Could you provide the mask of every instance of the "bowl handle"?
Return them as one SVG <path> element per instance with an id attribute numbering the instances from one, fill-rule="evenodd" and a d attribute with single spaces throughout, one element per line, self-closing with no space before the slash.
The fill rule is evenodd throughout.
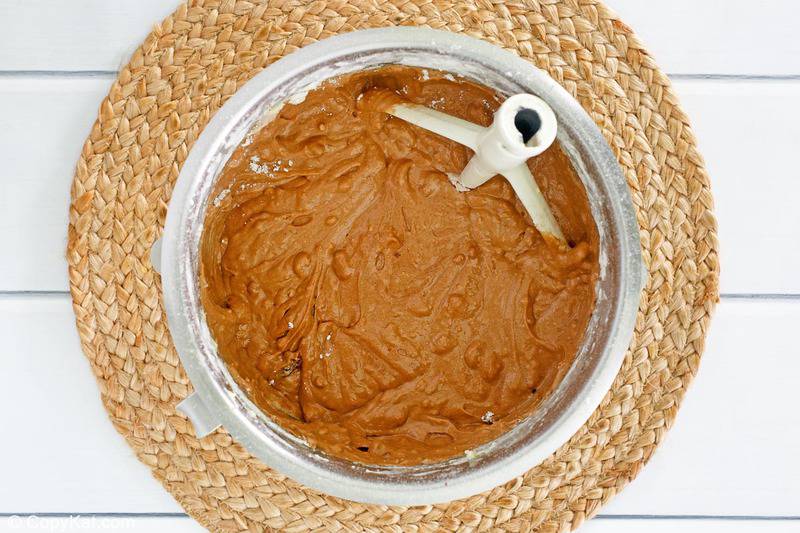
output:
<path id="1" fill-rule="evenodd" d="M 221 424 L 203 402 L 198 394 L 195 392 L 182 401 L 177 406 L 177 410 L 188 417 L 194 428 L 198 438 L 204 437 L 214 432 Z"/>
<path id="2" fill-rule="evenodd" d="M 161 273 L 161 257 L 162 239 L 160 238 L 155 241 L 151 247 L 150 252 L 150 260 L 151 264 L 156 272 Z"/>

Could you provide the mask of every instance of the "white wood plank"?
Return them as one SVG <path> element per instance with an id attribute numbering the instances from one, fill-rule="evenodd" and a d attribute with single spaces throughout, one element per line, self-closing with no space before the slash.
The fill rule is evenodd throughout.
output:
<path id="1" fill-rule="evenodd" d="M 800 210 L 796 207 L 800 194 L 800 105 L 800 81 L 748 81 L 744 82 L 678 81 L 675 86 L 698 137 L 699 149 L 706 159 L 711 179 L 719 228 L 721 277 L 722 293 L 800 293 Z"/>
<path id="2" fill-rule="evenodd" d="M 795 0 L 761 0 L 757 2 L 746 0 L 605 0 L 606 4 L 618 13 L 622 21 L 632 28 L 665 72 L 676 74 L 713 74 L 800 75 L 800 42 L 796 37 L 796 25 L 800 12 L 800 4 Z"/>
<path id="3" fill-rule="evenodd" d="M 639 34 L 645 45 L 667 72 L 687 74 L 735 74 L 790 75 L 800 74 L 800 45 L 794 34 L 799 8 L 795 0 L 765 0 L 755 3 L 749 0 L 662 0 L 658 2 L 635 0 L 607 0 L 608 5 Z M 171 12 L 178 3 L 173 0 L 73 0 L 66 2 L 51 0 L 7 0 L 0 5 L 0 20 L 9 21 L 0 35 L 0 70 L 116 70 L 153 26 Z"/>
<path id="4" fill-rule="evenodd" d="M 608 515 L 703 515 L 800 516 L 800 455 L 796 446 L 800 438 L 800 412 L 797 408 L 795 381 L 800 369 L 794 332 L 800 320 L 800 300 L 723 300 L 712 328 L 707 353 L 674 428 L 640 476 L 602 512 Z M 110 424 L 99 402 L 97 388 L 79 347 L 67 296 L 40 297 L 0 296 L 0 335 L 6 380 L 0 390 L 0 405 L 19 407 L 6 410 L 4 421 L 18 437 L 0 439 L 0 458 L 4 477 L 0 489 L 0 513 L 71 512 L 179 512 L 178 506 L 138 462 Z"/>
<path id="5" fill-rule="evenodd" d="M 580 533 L 683 533 L 797 533 L 800 528 L 800 522 L 793 520 L 737 520 L 715 519 L 610 519 L 596 518 L 587 522 L 583 527 L 579 529 Z"/>
<path id="6" fill-rule="evenodd" d="M 83 144 L 97 115 L 100 102 L 113 80 L 107 76 L 103 78 L 22 77 L 18 78 L 0 78 L 0 180 L 0 247 L 14 253 L 0 262 L 0 290 L 66 290 L 69 286 L 65 258 L 69 194 L 73 172 Z"/>
<path id="7" fill-rule="evenodd" d="M 0 295 L 0 358 L 3 364 L 3 383 L 0 389 L 0 403 L 3 407 L 3 438 L 0 443 L 0 468 L 3 478 L 0 488 L 0 513 L 66 512 L 70 513 L 122 511 L 127 512 L 182 512 L 180 507 L 143 466 L 113 427 L 99 399 L 99 391 L 87 360 L 81 352 L 69 298 L 63 295 L 28 297 Z"/>
<path id="8" fill-rule="evenodd" d="M 800 322 L 800 300 L 768 300 L 726 299 L 721 302 L 711 328 L 699 373 L 687 394 L 674 426 L 641 474 L 602 512 L 606 514 L 800 516 L 800 412 L 797 408 L 797 376 L 800 371 L 796 334 L 797 326 Z"/>
<path id="9" fill-rule="evenodd" d="M 721 290 L 726 293 L 800 293 L 800 218 L 800 210 L 794 206 L 800 194 L 800 166 L 796 165 L 800 138 L 800 81 L 683 81 L 676 82 L 676 88 L 693 121 L 711 176 L 720 228 L 722 276 Z M 67 290 L 67 281 L 64 257 L 68 194 L 74 166 L 101 100 L 111 82 L 111 77 L 85 78 L 40 77 L 0 77 L 0 113 L 4 127 L 0 128 L 0 160 L 5 161 L 0 172 L 0 247 L 15 251 L 15 261 L 0 261 L 0 290 Z"/>
<path id="10" fill-rule="evenodd" d="M 123 531 L 127 533 L 145 533 L 169 531 L 171 533 L 200 533 L 206 531 L 200 524 L 188 517 L 138 516 L 112 516 L 78 515 L 74 514 L 54 516 L 31 515 L 0 517 L 0 533 L 17 531 L 80 532 L 88 533 L 93 532 Z"/>
<path id="11" fill-rule="evenodd" d="M 127 61 L 131 53 L 144 39 L 153 27 L 174 10 L 180 2 L 175 0 L 71 0 L 67 2 L 56 0 L 6 0 L 0 4 L 0 21 L 4 22 L 0 38 L 0 70 L 27 70 L 116 71 Z"/>
<path id="12" fill-rule="evenodd" d="M 122 531 L 129 533 L 149 533 L 153 531 L 168 531 L 177 533 L 201 532 L 205 529 L 189 517 L 150 517 L 136 516 L 130 517 L 86 516 L 33 516 L 0 517 L 0 533 L 29 530 L 93 532 Z M 579 529 L 580 533 L 672 533 L 678 531 L 685 533 L 796 533 L 800 525 L 797 521 L 787 520 L 735 520 L 713 519 L 615 519 L 596 518 L 587 522 Z"/>

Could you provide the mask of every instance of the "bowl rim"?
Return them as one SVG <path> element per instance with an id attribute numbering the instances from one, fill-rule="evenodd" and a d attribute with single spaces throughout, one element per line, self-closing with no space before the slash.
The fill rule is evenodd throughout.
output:
<path id="1" fill-rule="evenodd" d="M 410 505 L 438 503 L 470 496 L 506 482 L 534 467 L 568 441 L 600 404 L 618 373 L 631 339 L 646 273 L 643 267 L 638 226 L 630 193 L 618 162 L 597 126 L 576 100 L 545 73 L 527 61 L 488 42 L 454 33 L 415 26 L 360 30 L 331 37 L 303 47 L 273 63 L 246 83 L 218 110 L 196 140 L 181 169 L 170 200 L 161 247 L 160 268 L 165 307 L 171 336 L 195 392 L 215 420 L 225 427 L 236 440 L 268 466 L 312 488 L 339 497 L 367 503 Z M 194 323 L 203 312 L 190 304 L 200 301 L 187 273 L 196 272 L 199 235 L 188 230 L 192 218 L 203 212 L 211 185 L 200 188 L 209 169 L 221 168 L 220 149 L 238 146 L 244 133 L 234 131 L 236 125 L 256 109 L 263 94 L 276 90 L 299 70 L 307 70 L 348 55 L 403 49 L 447 50 L 456 55 L 462 52 L 490 61 L 493 68 L 503 68 L 508 76 L 522 76 L 526 82 L 535 85 L 548 103 L 556 101 L 561 115 L 569 118 L 571 127 L 592 141 L 592 155 L 603 170 L 604 181 L 613 192 L 610 209 L 626 230 L 619 241 L 621 293 L 615 304 L 614 322 L 596 368 L 581 390 L 580 401 L 571 401 L 553 424 L 539 436 L 535 446 L 523 447 L 492 461 L 480 462 L 457 477 L 443 478 L 421 475 L 410 482 L 383 476 L 380 480 L 364 479 L 339 467 L 335 468 L 323 457 L 298 457 L 276 439 L 265 436 L 265 427 L 244 413 L 254 407 L 223 368 L 209 360 L 208 346 L 215 346 L 208 332 Z M 289 440 L 301 441 L 273 422 L 266 430 Z"/>

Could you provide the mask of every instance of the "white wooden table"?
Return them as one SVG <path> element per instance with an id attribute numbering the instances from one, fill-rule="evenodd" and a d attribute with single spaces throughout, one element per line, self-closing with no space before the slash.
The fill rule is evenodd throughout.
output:
<path id="1" fill-rule="evenodd" d="M 800 3 L 795 0 L 607 0 L 638 33 L 672 79 L 695 128 L 711 175 L 720 229 L 723 298 L 714 319 L 702 365 L 672 431 L 639 477 L 583 529 L 588 532 L 800 532 L 800 404 L 798 400 L 800 303 L 800 41 L 797 37 Z M 0 0 L 0 271 L 0 359 L 2 363 L 0 455 L 0 531 L 28 528 L 94 531 L 112 527 L 138 531 L 201 530 L 151 476 L 107 420 L 93 376 L 80 349 L 69 298 L 65 258 L 68 193 L 78 153 L 118 67 L 155 22 L 173 11 L 175 0 Z"/>

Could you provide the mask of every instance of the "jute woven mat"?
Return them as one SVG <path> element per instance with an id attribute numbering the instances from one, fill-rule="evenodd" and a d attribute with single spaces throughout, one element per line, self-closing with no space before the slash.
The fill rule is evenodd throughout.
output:
<path id="1" fill-rule="evenodd" d="M 697 369 L 709 320 L 718 295 L 717 237 L 709 181 L 692 132 L 667 79 L 626 25 L 595 0 L 448 1 L 444 0 L 272 0 L 268 1 L 198 0 L 182 6 L 153 30 L 114 81 L 79 159 L 71 195 L 68 255 L 71 289 L 82 346 L 94 370 L 109 417 L 139 457 L 192 517 L 212 530 L 450 530 L 565 531 L 578 527 L 638 474 L 670 427 L 686 388 Z M 221 430 L 200 441 L 175 407 L 191 390 L 169 336 L 160 297 L 160 280 L 148 260 L 149 248 L 161 231 L 172 186 L 193 142 L 213 114 L 235 90 L 267 64 L 305 44 L 352 29 L 402 24 L 423 25 L 472 35 L 514 51 L 546 71 L 576 97 L 600 127 L 623 167 L 638 212 L 643 252 L 651 274 L 638 315 L 634 339 L 616 381 L 599 408 L 572 439 L 538 467 L 506 485 L 474 497 L 442 505 L 411 508 L 361 505 L 316 493 L 266 468 Z"/>

